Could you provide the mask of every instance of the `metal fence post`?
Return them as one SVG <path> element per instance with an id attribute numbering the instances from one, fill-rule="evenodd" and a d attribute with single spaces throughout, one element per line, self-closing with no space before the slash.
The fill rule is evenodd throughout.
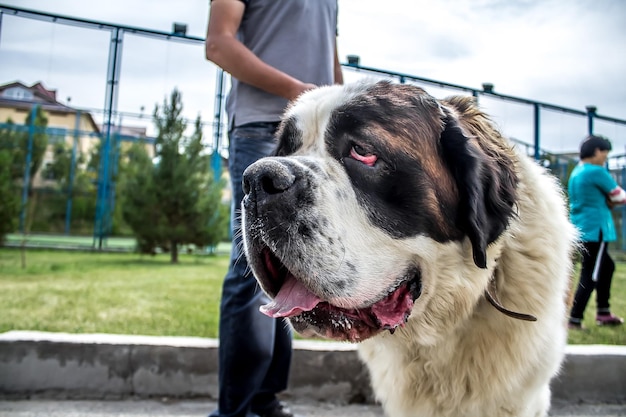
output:
<path id="1" fill-rule="evenodd" d="M 73 138 L 73 144 L 72 148 L 70 170 L 68 182 L 67 199 L 66 209 L 65 230 L 65 234 L 68 235 L 70 234 L 71 223 L 72 203 L 72 199 L 73 187 L 76 165 L 77 149 L 79 137 L 80 124 L 80 120 L 82 116 L 81 110 L 77 110 L 76 113 L 75 128 Z"/>
<path id="2" fill-rule="evenodd" d="M 112 30 L 107 75 L 107 88 L 105 100 L 105 117 L 103 137 L 104 141 L 101 146 L 99 174 L 98 177 L 98 187 L 94 233 L 94 247 L 97 243 L 98 248 L 101 249 L 106 238 L 106 233 L 110 220 L 110 207 L 109 203 L 110 191 L 110 164 L 112 119 L 117 108 L 117 102 L 122 52 L 123 30 L 118 27 Z"/>
<path id="3" fill-rule="evenodd" d="M 213 144 L 214 148 L 213 153 L 211 156 L 211 165 L 213 170 L 215 182 L 221 178 L 222 163 L 219 151 L 221 145 L 222 131 L 222 113 L 224 89 L 224 71 L 218 67 L 216 75 L 216 85 L 214 106 L 215 114 L 214 119 Z"/>
<path id="4" fill-rule="evenodd" d="M 121 133 L 120 134 L 122 119 L 120 115 L 118 130 L 112 135 L 112 145 L 111 149 L 112 154 L 109 163 L 112 164 L 109 180 L 108 211 L 108 215 L 106 219 L 105 230 L 106 237 L 112 234 L 113 214 L 115 210 L 116 194 L 116 186 L 115 177 L 117 179 L 120 153 Z"/>
<path id="5" fill-rule="evenodd" d="M 2 24 L 3 16 L 4 13 L 1 9 L 0 11 L 0 45 L 1 43 L 2 28 Z"/>
<path id="6" fill-rule="evenodd" d="M 588 121 L 588 133 L 589 135 L 593 135 L 594 127 L 594 118 L 596 114 L 597 108 L 598 107 L 594 106 L 590 105 L 591 106 L 586 106 Z"/>
<path id="7" fill-rule="evenodd" d="M 533 111 L 534 117 L 533 119 L 534 123 L 534 158 L 537 162 L 540 158 L 540 108 L 539 104 L 535 103 L 533 105 L 534 113 Z"/>
<path id="8" fill-rule="evenodd" d="M 33 141 L 34 143 L 35 125 L 36 117 L 39 105 L 35 104 L 31 110 L 31 118 L 28 129 L 28 141 L 24 172 L 23 180 L 21 209 L 19 223 L 19 229 L 21 233 L 24 233 L 25 222 L 27 207 L 31 165 L 32 161 Z"/>
<path id="9" fill-rule="evenodd" d="M 622 250 L 626 250 L 626 205 L 621 205 L 621 220 L 620 218 L 621 224 L 621 244 Z M 621 185 L 626 184 L 626 167 L 621 167 Z"/>

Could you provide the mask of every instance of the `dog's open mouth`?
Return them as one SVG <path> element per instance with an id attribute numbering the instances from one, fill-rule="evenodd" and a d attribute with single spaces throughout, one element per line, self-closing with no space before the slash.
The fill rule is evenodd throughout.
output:
<path id="1" fill-rule="evenodd" d="M 384 330 L 394 332 L 397 327 L 404 325 L 410 314 L 415 301 L 421 295 L 421 279 L 417 268 L 411 268 L 398 280 L 396 285 L 384 296 L 367 307 L 350 309 L 338 307 L 320 298 L 310 290 L 287 269 L 269 249 L 265 248 L 262 254 L 263 260 L 274 297 L 270 303 L 261 307 L 261 312 L 273 318 L 284 317 L 289 318 L 296 331 L 308 336 L 316 334 L 325 338 L 358 342 L 366 339 Z"/>

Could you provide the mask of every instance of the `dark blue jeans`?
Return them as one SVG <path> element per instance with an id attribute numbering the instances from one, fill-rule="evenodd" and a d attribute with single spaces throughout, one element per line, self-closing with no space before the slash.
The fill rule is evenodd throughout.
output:
<path id="1" fill-rule="evenodd" d="M 242 182 L 243 171 L 251 164 L 262 157 L 269 155 L 275 148 L 274 134 L 277 123 L 255 123 L 236 128 L 229 132 L 229 169 L 232 187 L 231 226 L 233 239 L 229 270 L 223 283 L 219 327 L 219 389 L 218 410 L 212 413 L 211 417 L 250 417 L 274 407 L 277 402 L 275 394 L 286 389 L 291 358 L 292 331 L 282 319 L 272 319 L 259 312 L 259 307 L 268 302 L 253 276 L 243 253 L 241 233 L 240 208 L 243 197 Z"/>

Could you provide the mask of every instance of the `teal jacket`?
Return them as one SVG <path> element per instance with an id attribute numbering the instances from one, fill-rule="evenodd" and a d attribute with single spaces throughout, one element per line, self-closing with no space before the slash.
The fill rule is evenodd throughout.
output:
<path id="1" fill-rule="evenodd" d="M 568 189 L 570 205 L 570 217 L 573 224 L 580 230 L 582 242 L 600 242 L 600 230 L 602 233 L 602 241 L 609 242 L 616 240 L 616 232 L 611 210 L 607 204 L 606 200 L 610 192 L 614 190 L 618 185 L 606 168 L 597 165 L 586 163 L 579 163 L 572 172 L 568 184 Z"/>

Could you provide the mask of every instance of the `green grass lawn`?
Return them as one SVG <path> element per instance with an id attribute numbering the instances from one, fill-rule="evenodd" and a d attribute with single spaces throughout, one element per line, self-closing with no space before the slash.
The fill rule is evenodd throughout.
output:
<path id="1" fill-rule="evenodd" d="M 171 265 L 167 253 L 152 257 L 129 253 L 100 253 L 34 250 L 26 252 L 27 268 L 21 269 L 20 251 L 16 249 L 0 249 L 0 332 L 12 330 L 30 330 L 77 333 L 101 333 L 180 336 L 217 337 L 221 285 L 228 263 L 228 255 L 213 256 L 180 254 L 180 264 Z M 626 344 L 626 327 L 597 327 L 594 321 L 595 302 L 592 295 L 585 318 L 586 331 L 570 333 L 569 342 L 573 344 Z M 622 317 L 626 316 L 626 263 L 619 262 L 614 277 L 611 302 L 613 311 Z"/>
<path id="2" fill-rule="evenodd" d="M 220 292 L 223 276 L 228 264 L 228 257 L 181 255 L 179 264 L 171 265 L 167 254 L 151 257 L 128 253 L 120 254 L 29 250 L 27 254 L 27 269 L 21 269 L 19 250 L 4 249 L 0 251 L 0 332 L 17 329 L 77 333 L 101 333 L 217 337 Z"/>
<path id="3" fill-rule="evenodd" d="M 595 296 L 595 290 L 592 294 L 586 309 L 583 325 L 585 329 L 576 331 L 570 331 L 568 341 L 571 344 L 609 344 L 626 345 L 626 325 L 618 326 L 597 326 L 595 322 L 595 313 L 596 309 Z M 616 270 L 613 276 L 610 303 L 612 312 L 621 317 L 626 318 L 626 262 L 624 262 L 624 254 L 612 252 L 611 255 L 616 262 Z M 574 291 L 579 279 L 579 264 L 577 264 L 576 271 L 573 280 Z"/>

